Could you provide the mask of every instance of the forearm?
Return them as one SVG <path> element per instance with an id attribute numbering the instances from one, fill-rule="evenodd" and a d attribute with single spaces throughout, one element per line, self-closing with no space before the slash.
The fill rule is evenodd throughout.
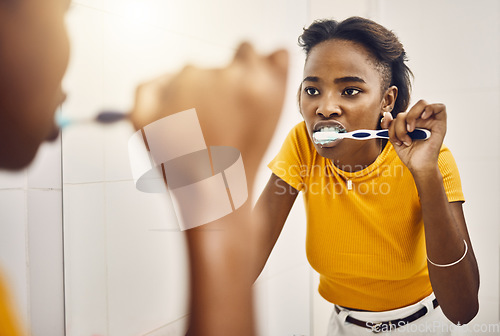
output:
<path id="1" fill-rule="evenodd" d="M 186 234 L 189 253 L 191 281 L 191 311 L 188 336 L 210 336 L 239 335 L 248 336 L 255 335 L 253 319 L 251 268 L 248 266 L 252 264 L 252 241 L 249 236 L 249 218 L 250 211 L 249 206 L 245 205 L 243 207 L 228 215 L 214 222 L 187 231 Z"/>
<path id="2" fill-rule="evenodd" d="M 475 315 L 478 309 L 477 295 L 479 286 L 479 273 L 472 247 L 466 230 L 465 223 L 461 224 L 452 211 L 452 206 L 448 201 L 443 185 L 442 176 L 436 164 L 433 169 L 429 169 L 423 174 L 414 174 L 422 208 L 422 213 L 425 229 L 426 245 L 428 258 L 435 263 L 443 265 L 459 260 L 464 254 L 465 250 L 464 239 L 468 246 L 468 251 L 463 260 L 451 267 L 438 267 L 428 262 L 429 274 L 433 289 L 445 315 L 453 322 L 464 324 L 469 322 Z"/>

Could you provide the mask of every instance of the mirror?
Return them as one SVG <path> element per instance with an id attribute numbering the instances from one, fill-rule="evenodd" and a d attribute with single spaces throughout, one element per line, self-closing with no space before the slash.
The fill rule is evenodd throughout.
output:
<path id="1" fill-rule="evenodd" d="M 467 201 L 464 206 L 482 277 L 480 323 L 498 323 L 498 301 L 498 214 L 495 210 L 500 198 L 497 167 L 500 142 L 495 128 L 499 123 L 500 51 L 498 47 L 500 11 L 496 1 L 447 1 L 439 2 L 361 1 L 354 4 L 327 0 L 219 1 L 106 1 L 78 0 L 72 4 L 68 22 L 73 51 L 65 86 L 70 95 L 62 107 L 63 115 L 74 118 L 90 118 L 103 109 L 127 111 L 133 103 L 135 86 L 162 73 L 176 70 L 189 63 L 201 66 L 220 66 L 229 61 L 240 40 L 250 40 L 263 52 L 278 46 L 287 47 L 291 53 L 288 95 L 280 124 L 263 162 L 255 193 L 259 195 L 270 174 L 266 165 L 278 151 L 288 131 L 301 120 L 295 101 L 297 83 L 301 81 L 304 56 L 295 43 L 303 28 L 314 19 L 328 17 L 343 18 L 353 15 L 367 16 L 395 31 L 402 41 L 410 58 L 409 65 L 415 75 L 413 98 L 446 103 L 449 112 L 447 145 L 452 150 L 461 172 L 463 188 Z M 188 285 L 185 243 L 172 210 L 172 204 L 168 194 L 145 194 L 135 189 L 128 162 L 127 143 L 134 130 L 126 121 L 109 127 L 88 124 L 63 130 L 62 149 L 66 335 L 181 335 L 186 324 Z M 317 295 L 317 275 L 310 267 L 304 254 L 305 216 L 302 201 L 297 200 L 276 248 L 257 284 L 257 313 L 261 335 L 323 335 L 332 307 Z M 468 130 L 479 134 L 475 136 L 465 135 Z"/>

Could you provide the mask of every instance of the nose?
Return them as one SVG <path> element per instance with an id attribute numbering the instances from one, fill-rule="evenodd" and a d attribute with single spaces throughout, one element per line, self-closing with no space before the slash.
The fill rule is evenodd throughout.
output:
<path id="1" fill-rule="evenodd" d="M 337 102 L 330 96 L 325 96 L 320 102 L 317 108 L 316 113 L 318 115 L 322 117 L 323 118 L 328 119 L 334 116 L 339 116 L 342 114 L 342 110 Z"/>

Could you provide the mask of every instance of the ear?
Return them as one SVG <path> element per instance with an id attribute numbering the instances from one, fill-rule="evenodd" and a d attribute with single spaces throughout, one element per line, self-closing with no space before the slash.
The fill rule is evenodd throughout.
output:
<path id="1" fill-rule="evenodd" d="M 398 88 L 395 86 L 390 86 L 385 92 L 382 100 L 381 107 L 381 113 L 382 117 L 385 112 L 392 112 L 393 109 L 397 98 L 398 92 Z"/>

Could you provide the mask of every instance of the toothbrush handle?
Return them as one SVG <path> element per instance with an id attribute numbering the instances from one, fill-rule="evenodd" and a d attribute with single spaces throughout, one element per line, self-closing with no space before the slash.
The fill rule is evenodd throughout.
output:
<path id="1" fill-rule="evenodd" d="M 101 112 L 95 117 L 95 121 L 96 121 L 103 124 L 115 123 L 114 122 L 120 121 L 129 117 L 130 116 L 126 113 L 119 111 L 106 110 Z"/>
<path id="2" fill-rule="evenodd" d="M 425 140 L 429 138 L 431 134 L 432 133 L 428 130 L 420 128 L 415 128 L 415 130 L 413 131 L 408 133 L 408 134 L 412 139 L 413 140 Z M 376 133 L 377 137 L 385 138 L 387 139 L 389 138 L 388 131 L 386 130 L 381 130 L 383 131 L 379 131 Z"/>

